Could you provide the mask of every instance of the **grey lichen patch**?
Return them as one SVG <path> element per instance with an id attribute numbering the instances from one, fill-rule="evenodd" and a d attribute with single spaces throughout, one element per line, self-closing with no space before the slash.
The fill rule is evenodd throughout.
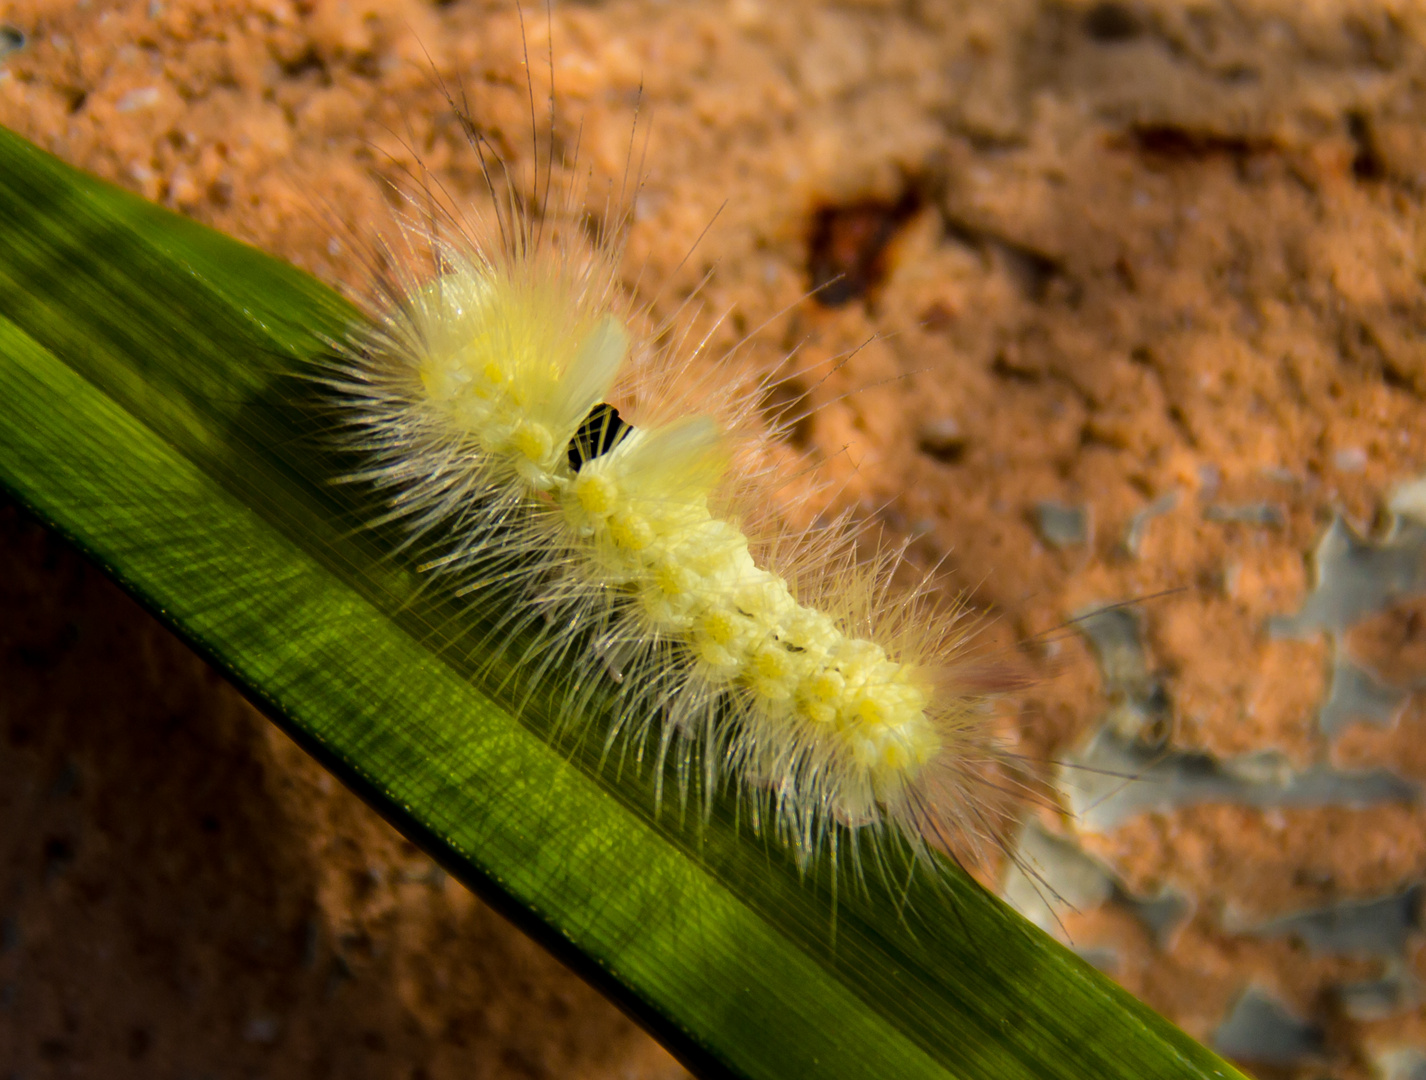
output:
<path id="1" fill-rule="evenodd" d="M 1211 1038 L 1213 1048 L 1227 1057 L 1271 1065 L 1288 1066 L 1311 1063 L 1322 1059 L 1325 1046 L 1323 1029 L 1294 1015 L 1283 1003 L 1259 987 L 1249 987 L 1238 999 L 1227 1017 Z"/>
<path id="2" fill-rule="evenodd" d="M 1421 927 L 1421 908 L 1426 886 L 1415 884 L 1397 893 L 1372 899 L 1349 901 L 1278 917 L 1255 925 L 1225 917 L 1225 929 L 1263 938 L 1291 937 L 1300 941 L 1315 955 L 1351 956 L 1366 958 L 1390 958 L 1402 956 L 1409 940 Z"/>
<path id="3" fill-rule="evenodd" d="M 1318 714 L 1319 730 L 1329 738 L 1334 738 L 1353 722 L 1365 722 L 1385 728 L 1394 723 L 1409 699 L 1409 693 L 1383 684 L 1343 654 L 1339 648 L 1334 664 L 1329 694 Z"/>
<path id="4" fill-rule="evenodd" d="M 1362 720 L 1384 726 L 1392 724 L 1407 700 L 1406 689 L 1386 686 L 1344 653 L 1343 638 L 1354 626 L 1405 601 L 1426 595 L 1426 480 L 1417 480 L 1399 487 L 1388 502 L 1393 521 L 1381 541 L 1362 537 L 1339 516 L 1334 518 L 1314 552 L 1314 587 L 1297 614 L 1270 619 L 1267 630 L 1275 637 L 1304 638 L 1323 631 L 1333 637 L 1335 656 L 1331 690 L 1319 713 L 1319 729 L 1331 739 L 1352 722 Z"/>
<path id="5" fill-rule="evenodd" d="M 1176 930 L 1193 914 L 1193 900 L 1169 889 L 1152 896 L 1134 895 L 1108 866 L 1084 852 L 1074 841 L 1052 834 L 1033 821 L 1021 831 L 1014 854 L 1014 862 L 1001 888 L 1003 899 L 1032 922 L 1051 933 L 1058 931 L 1065 913 L 1090 911 L 1112 901 L 1126 908 L 1144 923 L 1161 947 L 1166 945 Z"/>
<path id="6" fill-rule="evenodd" d="M 1282 528 L 1286 521 L 1286 517 L 1281 507 L 1270 503 L 1253 503 L 1237 505 L 1215 504 L 1204 507 L 1203 516 L 1205 520 L 1216 522 L 1233 523 L 1264 527 Z"/>
<path id="7" fill-rule="evenodd" d="M 1081 505 L 1072 505 L 1046 500 L 1034 504 L 1032 520 L 1039 535 L 1047 544 L 1060 549 L 1086 545 L 1091 534 L 1091 516 L 1088 508 Z"/>
<path id="8" fill-rule="evenodd" d="M 1332 807 L 1356 809 L 1420 801 L 1419 785 L 1385 768 L 1348 772 L 1320 761 L 1304 770 L 1279 751 L 1264 751 L 1226 758 L 1172 746 L 1174 702 L 1145 640 L 1142 611 L 1112 604 L 1083 614 L 1075 621 L 1095 653 L 1109 707 L 1092 738 L 1066 758 L 1056 783 L 1081 835 L 1110 832 L 1137 815 L 1205 804 L 1232 804 L 1263 809 Z M 1333 650 L 1333 682 L 1319 713 L 1321 729 L 1330 738 L 1354 721 L 1388 726 L 1400 715 L 1413 690 L 1426 686 L 1422 627 L 1426 619 L 1426 482 L 1402 488 L 1392 500 L 1390 529 L 1380 537 L 1364 538 L 1339 517 L 1331 522 L 1315 551 L 1315 585 L 1297 614 L 1273 620 L 1268 629 L 1276 637 L 1301 638 L 1326 633 Z M 1375 961 L 1377 970 L 1326 986 L 1338 1017 L 1363 1022 L 1385 1019 L 1419 1007 L 1423 994 L 1408 957 L 1419 941 L 1426 884 L 1416 883 L 1389 895 L 1353 900 L 1251 922 L 1226 911 L 1220 931 L 1247 939 L 1287 938 L 1302 943 L 1312 955 Z M 1115 902 L 1126 904 L 1156 934 L 1161 948 L 1200 898 L 1169 893 L 1149 899 L 1128 894 L 1117 871 L 1088 856 L 1069 839 L 1037 836 L 1027 828 L 1020 844 L 1051 888 L 1026 901 L 1030 880 L 1007 882 L 1006 898 L 1050 930 L 1065 911 Z M 1264 989 L 1251 987 L 1238 998 L 1212 1039 L 1216 1050 L 1245 1061 L 1289 1068 L 1327 1061 L 1325 1028 L 1298 1015 Z M 1278 527 L 1286 519 L 1268 503 L 1243 506 L 1209 505 L 1204 518 L 1240 525 Z"/>
<path id="9" fill-rule="evenodd" d="M 1071 946 L 1078 956 L 1093 967 L 1112 978 L 1118 972 L 1121 961 L 1121 955 L 1119 950 L 1110 946 L 1098 945 L 1096 946 Z"/>
<path id="10" fill-rule="evenodd" d="M 1382 1080 L 1426 1080 L 1426 1053 L 1414 1047 L 1395 1047 L 1378 1054 L 1375 1061 L 1376 1073 Z"/>
<path id="11" fill-rule="evenodd" d="M 1167 948 L 1175 932 L 1186 923 L 1193 913 L 1196 905 L 1192 898 L 1170 889 L 1165 889 L 1153 897 L 1136 898 L 1126 890 L 1122 893 L 1126 902 L 1149 929 L 1160 947 Z"/>
<path id="12" fill-rule="evenodd" d="M 1335 806 L 1359 808 L 1390 802 L 1414 802 L 1418 795 L 1416 786 L 1383 769 L 1350 773 L 1321 764 L 1297 773 L 1283 756 L 1269 751 L 1222 761 L 1200 752 L 1153 752 L 1123 741 L 1106 730 L 1078 753 L 1067 758 L 1058 782 L 1081 829 L 1105 833 L 1141 812 L 1169 812 L 1182 807 L 1207 803 L 1231 803 L 1262 808 L 1297 808 Z"/>
<path id="13" fill-rule="evenodd" d="M 1157 748 L 1166 744 L 1172 733 L 1172 711 L 1165 687 L 1157 674 L 1151 670 L 1143 644 L 1140 620 L 1135 610 L 1125 605 L 1109 605 L 1090 609 L 1075 615 L 1075 625 L 1089 641 L 1095 653 L 1110 707 L 1100 729 L 1110 731 L 1123 741 L 1144 747 Z"/>
<path id="14" fill-rule="evenodd" d="M 1388 510 L 1398 518 L 1404 518 L 1426 525 L 1426 477 L 1421 477 L 1398 486 L 1392 493 L 1388 502 Z"/>
<path id="15" fill-rule="evenodd" d="M 1422 903 L 1426 896 L 1426 886 L 1419 882 L 1397 892 L 1376 898 L 1347 901 L 1282 916 L 1254 924 L 1226 915 L 1224 929 L 1256 938 L 1291 938 L 1303 943 L 1314 956 L 1339 956 L 1383 961 L 1381 975 L 1340 984 L 1331 989 L 1341 1013 L 1360 1022 L 1380 1021 L 1418 1007 L 1421 1001 L 1421 987 L 1409 964 L 1409 952 L 1422 928 Z"/>
<path id="16" fill-rule="evenodd" d="M 966 433 L 954 417 L 944 416 L 925 421 L 919 428 L 917 444 L 919 451 L 944 464 L 954 464 L 964 457 L 968 445 Z"/>
<path id="17" fill-rule="evenodd" d="M 1421 1002 L 1421 988 L 1418 980 L 1400 959 L 1389 964 L 1387 973 L 1378 978 L 1343 984 L 1335 988 L 1334 995 L 1338 1006 L 1347 1017 L 1362 1022 L 1380 1021 L 1416 1008 Z M 1422 1080 L 1426 1080 L 1426 1072 L 1422 1072 Z"/>
<path id="18" fill-rule="evenodd" d="M 1054 933 L 1065 910 L 1090 911 L 1108 902 L 1114 891 L 1114 878 L 1107 868 L 1084 852 L 1073 841 L 1051 834 L 1032 821 L 1024 827 L 1015 847 L 1013 862 L 1001 886 L 1001 897 L 1030 921 L 1044 930 Z"/>
<path id="19" fill-rule="evenodd" d="M 1179 492 L 1171 491 L 1154 500 L 1133 515 L 1126 528 L 1121 542 L 1124 550 L 1130 557 L 1137 558 L 1149 525 L 1152 520 L 1175 509 L 1179 500 Z"/>
<path id="20" fill-rule="evenodd" d="M 0 23 L 0 62 L 2 62 L 11 54 L 19 51 L 25 47 L 27 40 L 25 33 L 12 25 Z"/>
<path id="21" fill-rule="evenodd" d="M 1057 783 L 1081 830 L 1109 831 L 1137 814 L 1209 803 L 1230 803 L 1267 809 L 1336 806 L 1359 808 L 1391 802 L 1415 802 L 1420 795 L 1416 785 L 1383 769 L 1345 772 L 1321 763 L 1298 772 L 1281 752 L 1267 751 L 1221 760 L 1203 752 L 1168 749 L 1173 726 L 1172 705 L 1162 679 L 1153 671 L 1144 643 L 1139 613 L 1127 606 L 1113 605 L 1082 613 L 1075 622 L 1095 651 L 1110 707 L 1096 734 L 1084 747 L 1066 757 Z M 1334 597 L 1338 581 L 1364 577 L 1391 582 L 1416 581 L 1416 560 L 1426 553 L 1426 529 L 1399 517 L 1392 536 L 1402 542 L 1391 548 L 1383 563 L 1378 548 L 1358 542 L 1336 522 L 1322 545 L 1319 565 L 1325 568 L 1328 598 L 1318 603 L 1321 611 L 1350 609 L 1351 597 Z M 1363 714 L 1386 722 L 1401 703 L 1363 671 L 1338 664 L 1343 671 L 1323 712 L 1335 724 Z M 1348 570 L 1332 569 L 1345 562 Z"/>
<path id="22" fill-rule="evenodd" d="M 1268 631 L 1278 637 L 1304 637 L 1320 630 L 1339 633 L 1366 616 L 1385 610 L 1398 600 L 1426 592 L 1426 524 L 1398 514 L 1385 538 L 1378 543 L 1362 538 L 1340 517 L 1334 518 L 1314 553 L 1315 587 L 1297 614 L 1271 619 Z"/>

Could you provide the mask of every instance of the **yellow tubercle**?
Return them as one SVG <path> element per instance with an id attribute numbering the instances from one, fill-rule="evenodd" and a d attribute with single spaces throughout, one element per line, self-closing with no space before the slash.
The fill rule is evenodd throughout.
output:
<path id="1" fill-rule="evenodd" d="M 541 424 L 530 422 L 523 422 L 517 425 L 510 438 L 510 447 L 533 463 L 545 463 L 549 461 L 555 446 L 555 440 L 548 428 Z"/>
<path id="2" fill-rule="evenodd" d="M 605 475 L 591 468 L 583 470 L 575 480 L 573 486 L 573 493 L 579 508 L 586 515 L 597 518 L 607 518 L 617 505 L 618 491 L 614 481 Z"/>
<path id="3" fill-rule="evenodd" d="M 786 701 L 793 697 L 797 683 L 796 674 L 784 648 L 777 644 L 768 644 L 759 649 L 750 658 L 748 682 L 752 690 L 760 697 L 770 702 Z"/>
<path id="4" fill-rule="evenodd" d="M 616 511 L 609 518 L 608 530 L 610 538 L 617 547 L 632 552 L 642 552 L 654 543 L 656 536 L 655 528 L 650 522 L 635 513 L 624 513 Z"/>

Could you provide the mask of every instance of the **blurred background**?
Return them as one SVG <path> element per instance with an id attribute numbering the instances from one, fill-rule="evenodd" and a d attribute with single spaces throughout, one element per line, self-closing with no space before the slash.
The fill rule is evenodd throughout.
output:
<path id="1" fill-rule="evenodd" d="M 557 171 L 584 173 L 594 215 L 637 174 L 624 276 L 655 315 L 672 313 L 702 282 L 713 345 L 698 361 L 786 375 L 779 400 L 815 408 L 785 449 L 815 459 L 823 506 L 877 522 L 988 618 L 979 649 L 1036 674 L 1033 686 L 1001 703 L 1008 730 L 1074 814 L 1031 813 L 1019 844 L 1048 889 L 1008 872 L 1006 897 L 1170 1018 L 1262 1077 L 1426 1078 L 1419 923 L 1426 850 L 1422 686 L 1426 684 L 1426 231 L 1426 10 L 1405 2 L 776 2 L 555 4 L 551 13 L 471 0 L 0 0 L 0 121 L 70 162 L 362 294 L 375 238 L 425 183 L 479 215 L 488 196 L 457 111 L 467 114 L 527 188 L 552 147 Z M 473 899 L 325 775 L 132 602 L 19 509 L 0 517 L 0 1064 L 5 1077 L 681 1077 L 681 1069 L 623 1017 Z"/>

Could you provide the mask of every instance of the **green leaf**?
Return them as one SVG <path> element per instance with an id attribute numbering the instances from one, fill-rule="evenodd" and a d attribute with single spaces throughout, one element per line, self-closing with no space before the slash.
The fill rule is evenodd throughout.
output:
<path id="1" fill-rule="evenodd" d="M 418 574 L 357 523 L 350 493 L 325 481 L 332 471 L 300 373 L 340 337 L 356 312 L 323 285 L 289 267 L 83 175 L 0 130 L 0 484 L 78 545 L 221 669 L 279 724 L 444 866 L 610 995 L 701 1075 L 751 1077 L 1173 1078 L 1239 1075 L 950 867 L 940 883 L 910 872 L 903 853 L 889 852 L 854 888 L 825 865 L 803 880 L 783 851 L 736 820 L 736 805 L 719 801 L 709 821 L 670 798 L 658 812 L 648 768 L 600 760 L 600 739 L 554 739 L 550 697 L 536 684 L 519 712 L 481 687 L 521 684 L 483 654 L 481 614 L 424 590 Z"/>

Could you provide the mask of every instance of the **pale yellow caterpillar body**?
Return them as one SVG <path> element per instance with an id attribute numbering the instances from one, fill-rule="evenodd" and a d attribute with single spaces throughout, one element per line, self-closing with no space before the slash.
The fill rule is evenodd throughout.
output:
<path id="1" fill-rule="evenodd" d="M 682 352 L 688 336 L 654 326 L 618 282 L 619 230 L 564 229 L 542 205 L 509 196 L 484 241 L 455 214 L 428 214 L 406 224 L 401 245 L 425 269 L 389 273 L 324 382 L 343 418 L 343 443 L 365 462 L 350 478 L 381 491 L 385 521 L 402 523 L 426 570 L 468 601 L 496 608 L 496 640 L 532 639 L 516 660 L 527 668 L 564 672 L 569 685 L 618 684 L 605 747 L 633 746 L 658 774 L 672 761 L 682 793 L 733 790 L 751 803 L 755 826 L 769 825 L 802 866 L 850 833 L 898 836 L 924 857 L 934 849 L 972 860 L 1002 840 L 1001 787 L 991 780 L 1001 756 L 982 698 L 953 675 L 967 635 L 959 606 L 937 603 L 931 579 L 905 591 L 891 587 L 903 551 L 892 548 L 862 559 L 863 537 L 844 520 L 796 534 L 769 510 L 780 481 L 765 445 L 778 434 L 757 421 L 768 383 L 694 374 Z"/>

